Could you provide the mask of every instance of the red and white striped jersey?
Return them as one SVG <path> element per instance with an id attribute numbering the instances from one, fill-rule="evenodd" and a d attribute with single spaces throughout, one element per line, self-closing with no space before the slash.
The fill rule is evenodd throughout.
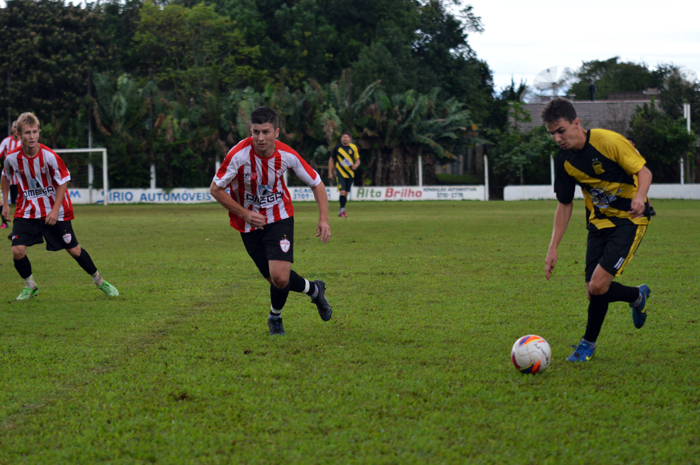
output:
<path id="1" fill-rule="evenodd" d="M 5 158 L 3 175 L 10 181 L 14 178 L 18 188 L 18 194 L 14 218 L 37 219 L 45 218 L 50 212 L 56 200 L 57 188 L 70 180 L 70 174 L 61 158 L 49 148 L 39 143 L 39 151 L 35 157 L 28 158 L 20 148 L 9 153 Z M 68 221 L 74 219 L 72 204 L 67 190 L 59 211 L 58 221 Z"/>
<path id="2" fill-rule="evenodd" d="M 275 141 L 276 151 L 270 158 L 262 158 L 256 154 L 253 146 L 252 137 L 247 137 L 229 151 L 214 178 L 214 182 L 221 188 L 230 188 L 230 195 L 238 203 L 246 209 L 257 212 L 267 217 L 267 224 L 294 216 L 294 211 L 290 194 L 284 182 L 283 173 L 290 168 L 304 183 L 313 188 L 321 183 L 320 175 L 308 165 L 297 152 L 283 142 Z M 251 232 L 254 228 L 239 217 L 229 212 L 231 226 L 241 232 Z"/>
<path id="3" fill-rule="evenodd" d="M 22 146 L 21 139 L 15 140 L 12 136 L 8 136 L 0 142 L 0 159 L 9 154 L 9 153 Z"/>
<path id="4" fill-rule="evenodd" d="M 12 151 L 22 146 L 21 139 L 15 140 L 12 136 L 8 136 L 0 142 L 0 161 L 1 163 L 3 158 Z M 4 171 L 0 168 L 0 172 Z"/>

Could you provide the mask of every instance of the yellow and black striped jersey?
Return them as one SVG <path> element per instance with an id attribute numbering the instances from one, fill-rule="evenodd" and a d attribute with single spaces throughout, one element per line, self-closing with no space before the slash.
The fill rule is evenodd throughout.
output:
<path id="1" fill-rule="evenodd" d="M 565 204 L 572 203 L 576 184 L 581 186 L 586 208 L 588 228 L 600 229 L 609 228 L 625 224 L 647 225 L 650 221 L 650 213 L 647 199 L 644 217 L 631 219 L 629 213 L 632 200 L 637 193 L 638 185 L 638 173 L 646 163 L 644 159 L 630 143 L 621 135 L 612 131 L 601 129 L 587 130 L 585 147 L 579 151 L 560 149 L 556 156 L 555 169 L 555 190 L 558 201 Z"/>
<path id="2" fill-rule="evenodd" d="M 352 166 L 355 161 L 359 159 L 359 153 L 356 145 L 351 143 L 347 147 L 340 144 L 336 145 L 331 156 L 332 156 L 338 176 L 345 178 L 354 178 L 354 173 Z"/>

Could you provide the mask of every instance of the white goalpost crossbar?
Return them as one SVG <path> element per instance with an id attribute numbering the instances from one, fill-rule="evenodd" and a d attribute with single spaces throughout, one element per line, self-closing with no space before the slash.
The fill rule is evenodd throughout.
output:
<path id="1" fill-rule="evenodd" d="M 104 206 L 108 205 L 109 192 L 108 187 L 108 173 L 107 148 L 77 148 L 75 149 L 51 149 L 57 153 L 102 153 L 103 169 Z M 88 163 L 88 178 L 89 200 L 92 205 L 93 202 L 92 196 L 94 175 L 92 163 Z"/>

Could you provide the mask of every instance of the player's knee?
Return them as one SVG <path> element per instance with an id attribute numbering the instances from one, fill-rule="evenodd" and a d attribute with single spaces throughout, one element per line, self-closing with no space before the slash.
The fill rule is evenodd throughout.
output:
<path id="1" fill-rule="evenodd" d="M 14 246 L 12 249 L 13 259 L 15 260 L 19 260 L 23 259 L 26 255 L 26 249 L 25 247 Z"/>
<path id="2" fill-rule="evenodd" d="M 67 249 L 67 251 L 73 258 L 77 258 L 80 257 L 81 253 L 81 248 L 80 246 L 76 246 L 76 247 L 69 249 Z"/>
<path id="3" fill-rule="evenodd" d="M 289 276 L 288 274 L 286 275 L 271 275 L 270 277 L 270 281 L 276 288 L 280 289 L 284 289 L 288 285 L 289 281 Z"/>
<path id="4" fill-rule="evenodd" d="M 600 295 L 604 294 L 608 291 L 609 287 L 609 283 L 592 281 L 589 284 L 589 288 L 588 288 L 590 295 Z"/>

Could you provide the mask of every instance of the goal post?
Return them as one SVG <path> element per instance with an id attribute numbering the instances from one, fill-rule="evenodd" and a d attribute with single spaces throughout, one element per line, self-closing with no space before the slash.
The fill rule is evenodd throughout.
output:
<path id="1" fill-rule="evenodd" d="M 109 194 L 108 179 L 108 160 L 106 148 L 73 148 L 71 149 L 51 149 L 58 154 L 87 154 L 88 156 L 65 157 L 61 156 L 64 160 L 68 169 L 71 173 L 71 180 L 75 187 L 82 188 L 87 188 L 89 193 L 89 203 L 93 204 L 93 190 L 101 184 L 103 192 L 103 201 L 104 205 L 108 205 Z M 95 182 L 94 173 L 94 164 L 102 165 L 102 182 Z M 103 155 L 95 157 L 93 154 L 99 154 Z M 73 175 L 74 171 L 76 174 L 75 178 Z"/>

